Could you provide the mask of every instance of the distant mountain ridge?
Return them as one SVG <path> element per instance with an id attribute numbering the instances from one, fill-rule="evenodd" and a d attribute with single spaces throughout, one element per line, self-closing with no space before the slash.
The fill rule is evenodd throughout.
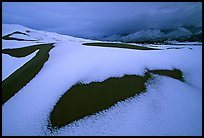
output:
<path id="1" fill-rule="evenodd" d="M 64 39 L 67 39 L 67 37 L 73 38 L 77 38 L 83 40 L 83 38 L 88 39 L 106 41 L 116 41 L 130 43 L 147 43 L 166 44 L 170 42 L 168 41 L 187 42 L 202 42 L 202 27 L 198 27 L 190 25 L 191 26 L 183 26 L 175 28 L 168 29 L 164 29 L 152 28 L 142 30 L 129 34 L 117 34 L 109 35 L 97 36 L 93 35 L 93 36 L 80 37 L 68 35 L 61 35 L 60 36 L 63 36 Z M 33 32 L 31 37 L 30 35 L 29 38 L 38 39 L 42 39 L 42 37 L 48 39 L 48 37 L 43 36 L 47 33 L 44 31 L 39 31 L 25 27 L 25 26 L 14 24 L 2 24 L 3 28 L 7 28 L 7 31 L 2 30 L 2 36 L 7 35 L 14 32 L 15 29 L 17 31 L 22 29 L 23 33 L 28 33 L 25 31 L 29 30 Z M 58 34 L 53 32 L 52 34 L 58 35 L 57 39 L 60 35 Z M 51 41 L 57 41 L 52 38 L 49 38 L 53 40 Z M 38 32 L 37 34 L 34 32 Z M 62 39 L 62 37 L 59 38 Z"/>
<path id="2" fill-rule="evenodd" d="M 192 26 L 185 26 L 179 27 L 172 29 L 160 29 L 156 28 L 146 29 L 130 34 L 124 35 L 118 34 L 107 36 L 101 36 L 95 37 L 93 38 L 99 40 L 112 41 L 128 42 L 135 43 L 164 43 L 168 41 L 174 41 L 183 42 L 187 41 L 192 42 L 202 42 L 202 27 L 198 27 L 194 26 L 190 25 Z"/>

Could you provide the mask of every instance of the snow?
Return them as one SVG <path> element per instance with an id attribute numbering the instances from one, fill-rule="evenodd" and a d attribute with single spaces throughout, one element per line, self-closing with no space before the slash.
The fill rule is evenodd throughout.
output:
<path id="1" fill-rule="evenodd" d="M 177 44 L 190 45 L 202 45 L 202 42 L 184 42 L 172 41 L 168 41 L 168 43 L 173 44 Z"/>
<path id="2" fill-rule="evenodd" d="M 31 30 L 29 28 L 16 24 L 2 24 L 2 36 L 4 36 L 12 33 L 16 31 L 20 31 L 19 30 L 24 33 L 27 31 L 25 30 Z"/>
<path id="3" fill-rule="evenodd" d="M 126 49 L 82 46 L 82 41 L 87 42 L 92 42 L 88 40 L 65 36 L 60 37 L 60 35 L 55 33 L 43 33 L 49 35 L 47 39 L 45 35 L 46 42 L 55 40 L 49 38 L 55 38 L 60 41 L 55 41 L 55 46 L 50 52 L 50 57 L 38 74 L 23 88 L 2 106 L 2 135 L 202 135 L 202 50 L 202 46 L 188 46 L 194 48 L 191 50 L 187 48 L 179 49 L 152 50 L 147 51 Z M 77 121 L 62 128 L 56 133 L 51 133 L 46 127 L 49 115 L 59 98 L 72 86 L 77 82 L 89 83 L 93 81 L 102 81 L 110 77 L 118 77 L 127 74 L 131 74 L 144 75 L 145 68 L 152 69 L 169 69 L 178 68 L 184 73 L 184 77 L 187 82 L 187 84 L 171 78 L 155 75 L 156 79 L 147 83 L 147 92 L 129 99 L 125 101 L 117 103 L 115 106 L 97 114 Z"/>
<path id="4" fill-rule="evenodd" d="M 166 136 L 170 135 L 173 136 L 182 135 L 186 136 L 195 135 L 202 135 L 202 118 L 200 114 L 202 114 L 201 106 L 202 102 L 202 97 L 200 97 L 201 92 L 199 89 L 193 88 L 179 81 L 166 77 L 158 77 L 153 81 L 151 86 L 149 81 L 148 90 L 146 93 L 127 100 L 118 104 L 107 111 L 81 120 L 69 126 L 63 128 L 58 132 L 53 135 L 71 135 L 75 136 L 79 135 L 95 135 L 102 136 L 106 135 L 115 136 L 137 135 L 144 136 L 150 136 L 161 135 Z M 195 100 L 199 100 L 196 103 Z"/>
<path id="5" fill-rule="evenodd" d="M 31 60 L 36 54 L 38 51 L 37 49 L 36 51 L 29 55 L 28 56 L 19 58 L 13 57 L 7 54 L 2 54 L 2 81 L 12 74 L 14 72 L 19 68 L 24 65 L 27 61 Z"/>
<path id="6" fill-rule="evenodd" d="M 124 37 L 123 39 L 126 41 L 141 40 L 157 40 L 162 38 L 162 39 L 166 38 L 170 39 L 174 39 L 187 36 L 192 34 L 191 33 L 188 29 L 187 29 L 180 27 L 182 28 L 179 28 L 173 31 L 166 34 L 160 31 L 162 30 L 158 29 L 148 30 L 143 30 L 135 33 Z"/>
<path id="7" fill-rule="evenodd" d="M 32 41 L 23 41 L 9 40 L 2 40 L 2 51 L 3 49 L 16 48 L 20 48 L 29 46 L 33 45 L 44 44 L 44 42 L 41 42 L 37 43 Z"/>
<path id="8" fill-rule="evenodd" d="M 2 36 L 4 36 L 8 34 L 15 33 L 13 32 L 19 31 L 23 33 L 27 34 L 27 35 L 19 34 L 15 34 L 11 35 L 12 37 L 21 39 L 32 40 L 37 40 L 39 41 L 35 41 L 27 42 L 28 43 L 53 43 L 61 41 L 68 41 L 87 42 L 91 41 L 91 40 L 79 38 L 74 37 L 70 36 L 62 35 L 55 33 L 51 32 L 47 32 L 38 30 L 31 29 L 20 25 L 12 24 L 2 24 Z M 17 40 L 10 40 L 6 42 L 8 43 L 13 42 L 20 42 Z M 19 41 L 23 43 L 25 42 Z M 2 41 L 7 41 L 5 40 L 4 40 Z M 28 35 L 29 35 L 29 37 L 27 36 Z"/>
<path id="9" fill-rule="evenodd" d="M 189 32 L 191 31 L 185 28 L 181 27 L 167 34 L 166 37 L 172 39 L 181 38 L 182 37 L 189 36 L 193 33 Z"/>
<path id="10" fill-rule="evenodd" d="M 140 40 L 154 40 L 159 39 L 165 37 L 165 34 L 158 29 L 155 29 L 151 30 L 144 30 L 131 34 L 127 36 L 122 37 L 123 41 L 127 41 L 126 42 L 137 40 L 137 41 Z"/>
<path id="11" fill-rule="evenodd" d="M 172 40 L 183 38 L 189 37 L 195 35 L 201 34 L 202 32 L 202 30 L 195 32 L 191 30 L 189 30 L 184 27 L 177 27 L 179 28 L 169 29 L 171 30 L 165 29 L 153 28 L 149 28 L 132 33 L 129 34 L 125 36 L 124 35 L 116 34 L 105 36 L 99 36 L 95 37 L 96 39 L 103 40 L 115 41 L 132 42 L 151 41 L 156 41 L 161 40 L 159 41 L 169 40 L 174 41 Z"/>
<path id="12" fill-rule="evenodd" d="M 19 34 L 13 34 L 9 37 L 19 38 L 18 39 L 31 40 L 31 41 L 36 39 L 32 39 L 29 35 Z"/>

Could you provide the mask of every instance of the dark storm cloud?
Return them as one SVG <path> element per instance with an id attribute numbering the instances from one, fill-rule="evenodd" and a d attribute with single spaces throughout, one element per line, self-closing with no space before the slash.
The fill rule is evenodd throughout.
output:
<path id="1" fill-rule="evenodd" d="M 147 2 L 144 3 L 140 2 L 132 2 L 128 3 L 120 2 L 95 3 L 85 2 L 70 2 L 64 3 L 60 2 L 56 3 L 35 3 L 29 2 L 7 3 L 3 2 L 2 5 L 2 15 L 3 23 L 11 23 L 24 25 L 31 28 L 57 32 L 59 33 L 80 36 L 105 35 L 120 33 L 132 33 L 146 28 L 150 28 L 154 27 L 159 28 L 170 28 L 179 26 L 184 25 L 193 25 L 202 26 L 202 3 L 194 2 L 169 3 L 163 2 L 155 2 L 151 3 Z"/>

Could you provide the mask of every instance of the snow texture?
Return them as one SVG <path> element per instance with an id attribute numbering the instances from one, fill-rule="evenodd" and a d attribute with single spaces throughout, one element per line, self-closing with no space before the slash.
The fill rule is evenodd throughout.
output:
<path id="1" fill-rule="evenodd" d="M 55 47 L 51 50 L 49 59 L 37 75 L 23 88 L 2 106 L 2 135 L 202 135 L 202 46 L 188 46 L 193 49 L 186 48 L 180 49 L 166 49 L 166 45 L 153 45 L 165 50 L 152 50 L 147 51 L 126 49 L 99 47 L 91 47 L 82 45 L 82 42 L 92 42 L 88 40 L 46 32 L 39 31 L 35 31 L 36 34 L 49 36 L 50 37 L 43 36 L 42 42 L 55 42 Z M 147 82 L 147 92 L 142 94 L 118 103 L 114 106 L 104 111 L 74 122 L 62 128 L 55 133 L 51 133 L 47 128 L 49 114 L 60 97 L 72 86 L 77 82 L 89 83 L 93 81 L 102 81 L 109 77 L 118 77 L 127 74 L 145 75 L 144 74 L 146 68 L 151 69 L 171 69 L 176 68 L 182 70 L 186 83 L 167 77 L 155 75 L 155 79 Z M 20 27 L 13 30 L 21 31 Z M 8 29 L 3 27 L 4 33 Z"/>
<path id="2" fill-rule="evenodd" d="M 159 39 L 166 36 L 165 35 L 165 34 L 158 29 L 154 29 L 152 30 L 144 30 L 131 34 L 127 36 L 125 36 L 122 38 L 124 42 L 125 41 L 128 42 L 128 41 L 141 40 L 154 40 Z"/>
<path id="3" fill-rule="evenodd" d="M 29 55 L 28 56 L 19 58 L 13 57 L 7 54 L 2 54 L 2 82 L 5 79 L 18 69 L 22 66 L 27 62 L 30 60 L 37 54 L 38 50 L 36 50 L 36 51 Z"/>

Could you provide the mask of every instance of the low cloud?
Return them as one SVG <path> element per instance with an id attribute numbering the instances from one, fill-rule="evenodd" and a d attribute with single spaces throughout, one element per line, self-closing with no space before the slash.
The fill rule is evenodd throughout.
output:
<path id="1" fill-rule="evenodd" d="M 156 2 L 151 3 L 149 2 L 126 2 L 128 3 L 120 2 L 76 2 L 67 2 L 63 3 L 47 2 L 43 3 L 31 2 L 3 2 L 2 7 L 2 15 L 3 23 L 19 24 L 35 29 L 41 29 L 41 30 L 57 32 L 63 34 L 67 34 L 82 37 L 101 35 L 124 34 L 131 33 L 142 30 L 148 28 L 172 28 L 184 25 L 191 25 L 202 26 L 202 3 L 200 2 Z"/>

